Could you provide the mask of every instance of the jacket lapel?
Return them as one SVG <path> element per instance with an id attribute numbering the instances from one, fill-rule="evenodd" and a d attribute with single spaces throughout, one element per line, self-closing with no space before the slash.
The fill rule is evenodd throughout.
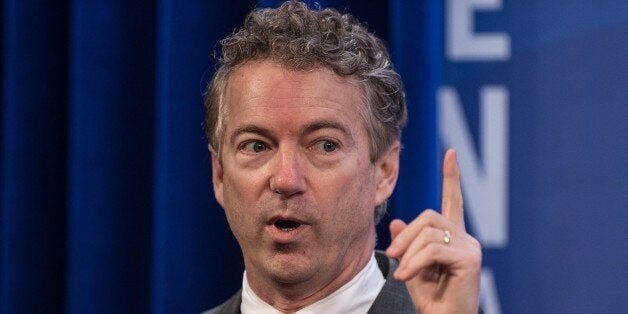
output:
<path id="1" fill-rule="evenodd" d="M 382 251 L 375 251 L 375 256 L 379 267 L 386 280 L 385 284 L 372 305 L 368 312 L 369 314 L 392 313 L 417 313 L 406 288 L 405 283 L 394 279 L 393 274 L 398 265 L 398 261 L 393 259 L 389 259 Z"/>

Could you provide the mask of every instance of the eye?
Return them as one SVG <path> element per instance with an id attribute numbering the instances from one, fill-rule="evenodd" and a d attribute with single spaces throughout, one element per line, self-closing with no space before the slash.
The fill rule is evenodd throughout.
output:
<path id="1" fill-rule="evenodd" d="M 329 140 L 321 140 L 316 143 L 319 149 L 323 150 L 325 152 L 330 153 L 334 151 L 338 148 L 338 144 L 333 141 Z"/>
<path id="2" fill-rule="evenodd" d="M 242 146 L 242 150 L 250 152 L 254 152 L 257 153 L 262 152 L 268 150 L 268 146 L 264 143 L 260 141 L 253 141 L 246 143 Z"/>

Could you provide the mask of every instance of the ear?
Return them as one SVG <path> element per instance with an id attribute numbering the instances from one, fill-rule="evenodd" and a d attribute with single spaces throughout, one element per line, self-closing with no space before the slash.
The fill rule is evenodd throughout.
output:
<path id="1" fill-rule="evenodd" d="M 390 147 L 386 153 L 376 162 L 376 180 L 377 184 L 375 198 L 376 205 L 380 205 L 391 196 L 397 181 L 399 169 L 400 142 L 397 139 Z"/>
<path id="2" fill-rule="evenodd" d="M 219 204 L 223 207 L 223 172 L 222 165 L 219 158 L 218 153 L 214 150 L 211 145 L 208 145 L 208 149 L 211 155 L 212 165 L 212 178 L 215 197 Z"/>

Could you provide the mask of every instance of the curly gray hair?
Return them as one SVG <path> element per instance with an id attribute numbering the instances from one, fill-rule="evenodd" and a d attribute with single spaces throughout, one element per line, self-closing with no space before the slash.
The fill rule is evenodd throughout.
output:
<path id="1" fill-rule="evenodd" d="M 333 9 L 324 9 L 312 10 L 306 4 L 296 1 L 287 1 L 276 9 L 263 9 L 255 10 L 248 14 L 242 27 L 222 41 L 222 56 L 219 62 L 219 67 L 205 93 L 205 132 L 211 147 L 219 156 L 227 108 L 224 102 L 224 95 L 229 79 L 229 75 L 239 66 L 249 61 L 262 60 L 273 60 L 292 70 L 307 70 L 319 67 L 332 69 L 338 76 L 355 78 L 363 93 L 365 125 L 370 138 L 370 158 L 373 163 L 382 156 L 394 141 L 399 139 L 407 117 L 403 85 L 399 75 L 394 71 L 389 54 L 383 42 L 370 32 L 349 14 L 341 14 Z M 375 209 L 375 222 L 378 222 L 386 211 L 386 202 Z"/>

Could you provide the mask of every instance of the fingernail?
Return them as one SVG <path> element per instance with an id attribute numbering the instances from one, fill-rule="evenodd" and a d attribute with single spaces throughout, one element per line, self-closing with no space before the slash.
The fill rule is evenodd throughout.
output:
<path id="1" fill-rule="evenodd" d="M 397 247 L 396 242 L 393 241 L 389 246 L 386 251 L 387 254 L 390 255 L 396 255 L 398 250 Z"/>
<path id="2" fill-rule="evenodd" d="M 402 271 L 404 270 L 398 269 L 397 269 L 394 274 L 394 278 L 397 280 L 402 280 L 404 272 Z"/>

